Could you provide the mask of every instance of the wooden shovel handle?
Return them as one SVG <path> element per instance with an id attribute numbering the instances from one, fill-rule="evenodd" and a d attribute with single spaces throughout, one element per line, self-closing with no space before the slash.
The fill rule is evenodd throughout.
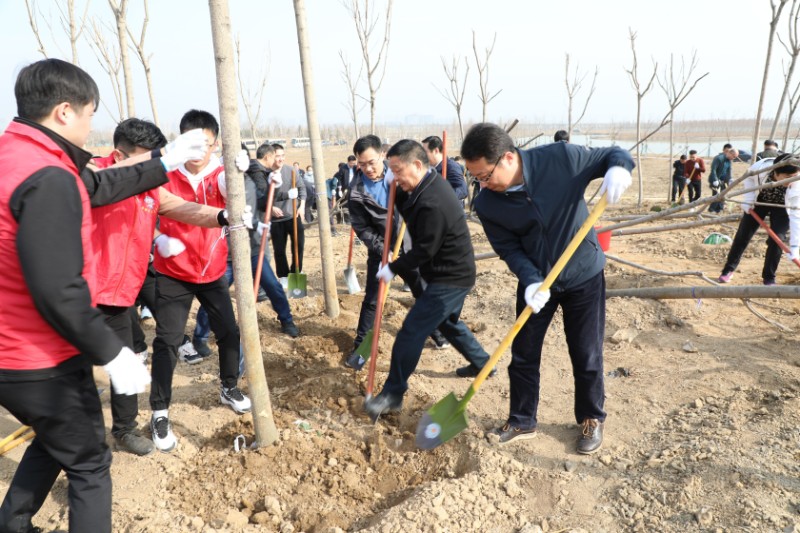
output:
<path id="1" fill-rule="evenodd" d="M 293 220 L 293 239 L 294 251 L 295 273 L 300 273 L 299 260 L 298 230 L 297 211 L 297 200 L 296 198 L 292 200 Z M 292 188 L 296 188 L 296 172 L 293 167 L 292 172 Z"/>
<path id="2" fill-rule="evenodd" d="M 374 387 L 374 377 L 376 369 L 379 336 L 382 319 L 383 309 L 386 296 L 385 283 L 382 279 L 379 281 L 378 298 L 373 328 L 373 333 L 369 364 L 367 386 L 366 393 L 367 397 L 371 397 Z M 390 186 L 387 213 L 386 226 L 384 238 L 381 266 L 386 265 L 388 261 L 389 246 L 391 240 L 396 192 L 396 179 Z"/>
<path id="3" fill-rule="evenodd" d="M 551 287 L 583 240 L 607 207 L 607 198 L 605 192 L 570 242 L 537 291 L 542 292 L 547 290 Z M 532 313 L 532 309 L 527 305 L 514 324 L 471 385 L 471 389 L 476 392 L 507 349 Z"/>
<path id="4" fill-rule="evenodd" d="M 266 226 L 261 236 L 260 252 L 254 279 L 254 291 L 257 299 L 263 265 L 267 241 L 268 239 L 268 230 Z M 269 225 L 271 218 L 272 208 L 274 200 L 274 184 L 269 183 L 269 189 L 267 203 L 266 207 L 264 224 Z"/>
<path id="5" fill-rule="evenodd" d="M 756 213 L 754 208 L 751 208 L 749 213 L 768 234 L 781 249 L 784 253 L 791 254 L 790 249 L 786 245 L 780 238 L 766 223 L 760 216 Z M 793 259 L 793 262 L 800 268 L 800 259 Z"/>
<path id="6" fill-rule="evenodd" d="M 442 176 L 446 181 L 447 171 L 447 134 L 446 130 L 443 130 L 442 139 L 442 152 L 443 156 L 442 165 Z"/>
<path id="7" fill-rule="evenodd" d="M 22 426 L 13 432 L 8 436 L 0 440 L 0 450 L 2 450 L 7 444 L 26 432 L 32 428 L 26 425 L 22 425 Z"/>
<path id="8" fill-rule="evenodd" d="M 355 233 L 354 228 L 351 225 L 351 227 L 348 256 L 347 265 L 349 269 L 352 265 L 352 259 L 354 243 Z"/>

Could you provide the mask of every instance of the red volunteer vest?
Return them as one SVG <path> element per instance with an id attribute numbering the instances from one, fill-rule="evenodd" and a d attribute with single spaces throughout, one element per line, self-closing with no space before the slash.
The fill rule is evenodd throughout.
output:
<path id="1" fill-rule="evenodd" d="M 152 241 L 160 202 L 158 187 L 151 190 L 112 204 L 92 209 L 92 240 L 96 278 L 96 302 L 103 305 L 125 307 L 133 305 L 144 281 L 147 272 Z M 96 158 L 92 160 L 98 168 L 106 168 L 114 164 L 113 158 Z"/>
<path id="2" fill-rule="evenodd" d="M 160 231 L 168 236 L 180 239 L 187 248 L 182 254 L 164 259 L 156 250 L 154 262 L 154 267 L 158 272 L 183 281 L 199 284 L 216 281 L 225 274 L 228 252 L 228 246 L 222 228 L 204 228 L 183 223 L 164 217 L 160 223 Z M 163 186 L 168 191 L 188 201 L 225 209 L 225 201 L 218 187 L 218 177 L 225 169 L 215 161 L 202 171 L 207 173 L 195 191 L 188 179 L 179 168 L 168 173 L 169 182 Z M 209 171 L 212 164 L 218 166 Z"/>
<path id="3" fill-rule="evenodd" d="M 76 355 L 78 350 L 57 333 L 43 318 L 36 309 L 27 287 L 20 264 L 16 244 L 18 225 L 11 212 L 9 205 L 11 197 L 17 187 L 33 174 L 46 167 L 57 167 L 66 170 L 75 176 L 81 198 L 82 216 L 81 234 L 83 249 L 84 265 L 82 273 L 90 289 L 90 293 L 94 294 L 94 281 L 92 261 L 91 226 L 91 210 L 88 195 L 74 164 L 58 145 L 40 130 L 12 121 L 0 138 L 0 273 L 0 292 L 3 302 L 0 306 L 0 368 L 8 370 L 34 370 L 51 368 Z M 44 218 L 49 213 L 41 213 Z"/>

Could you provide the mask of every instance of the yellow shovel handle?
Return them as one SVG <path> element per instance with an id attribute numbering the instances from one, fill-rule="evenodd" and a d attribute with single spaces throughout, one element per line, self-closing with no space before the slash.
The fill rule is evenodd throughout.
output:
<path id="1" fill-rule="evenodd" d="M 3 449 L 5 446 L 7 444 L 27 431 L 31 429 L 30 426 L 23 425 L 8 436 L 0 440 L 0 449 Z"/>
<path id="2" fill-rule="evenodd" d="M 550 288 L 573 255 L 582 241 L 602 214 L 607 205 L 606 193 L 603 195 L 570 242 L 537 291 L 542 292 Z M 533 310 L 527 305 L 514 324 L 473 382 L 472 388 L 477 391 L 514 339 L 531 314 Z"/>
<path id="3" fill-rule="evenodd" d="M 397 259 L 400 249 L 406 228 L 405 220 L 403 221 L 399 230 L 394 248 L 393 249 L 393 258 Z M 384 299 L 387 299 L 390 289 L 390 284 L 387 283 L 385 286 Z"/>
<path id="4" fill-rule="evenodd" d="M 34 437 L 36 433 L 28 426 L 23 426 L 1 441 L 0 442 L 0 455 L 4 454 L 26 441 Z"/>

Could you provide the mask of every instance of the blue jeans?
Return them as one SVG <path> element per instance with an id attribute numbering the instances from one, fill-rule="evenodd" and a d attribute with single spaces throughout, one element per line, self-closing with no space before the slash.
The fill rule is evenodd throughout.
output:
<path id="1" fill-rule="evenodd" d="M 402 396 L 408 388 L 407 380 L 414 371 L 419 361 L 426 339 L 437 327 L 446 339 L 472 364 L 479 368 L 483 367 L 490 357 L 481 346 L 467 327 L 460 319 L 464 301 L 472 287 L 460 287 L 436 283 L 428 285 L 409 311 L 396 338 L 393 346 L 389 374 L 386 382 L 383 387 L 383 392 L 396 396 Z"/>
<path id="2" fill-rule="evenodd" d="M 291 321 L 292 317 L 290 307 L 285 293 L 283 289 L 270 266 L 269 262 L 265 258 L 262 269 L 260 285 L 265 291 L 269 299 L 281 322 Z M 210 326 L 207 313 L 201 306 L 197 311 L 196 324 L 193 336 L 193 339 L 207 342 L 210 334 Z M 229 287 L 234 281 L 232 263 L 228 261 L 225 275 L 228 281 Z M 258 256 L 252 256 L 252 266 L 254 275 L 257 265 Z"/>

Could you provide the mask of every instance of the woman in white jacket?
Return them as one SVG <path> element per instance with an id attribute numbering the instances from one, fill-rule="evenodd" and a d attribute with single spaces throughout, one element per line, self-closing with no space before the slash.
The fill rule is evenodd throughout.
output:
<path id="1" fill-rule="evenodd" d="M 800 203 L 800 184 L 795 182 L 787 187 L 777 187 L 744 193 L 741 207 L 745 214 L 742 218 L 734 238 L 724 267 L 718 280 L 721 284 L 730 282 L 739 263 L 742 255 L 760 225 L 750 214 L 752 210 L 763 219 L 769 216 L 771 228 L 781 239 L 785 239 L 786 231 L 790 229 L 790 219 L 792 228 L 791 235 L 791 244 L 792 258 L 797 257 L 800 246 Z M 748 177 L 744 182 L 744 188 L 750 188 L 770 182 L 777 182 L 794 176 L 800 171 L 800 167 L 787 165 L 770 172 L 764 172 Z M 768 237 L 767 246 L 762 273 L 763 285 L 774 285 L 776 272 L 783 252 L 778 244 Z M 775 158 L 766 158 L 750 166 L 750 172 L 765 169 L 792 157 L 792 154 L 783 154 Z M 771 205 L 753 205 L 757 203 Z"/>

